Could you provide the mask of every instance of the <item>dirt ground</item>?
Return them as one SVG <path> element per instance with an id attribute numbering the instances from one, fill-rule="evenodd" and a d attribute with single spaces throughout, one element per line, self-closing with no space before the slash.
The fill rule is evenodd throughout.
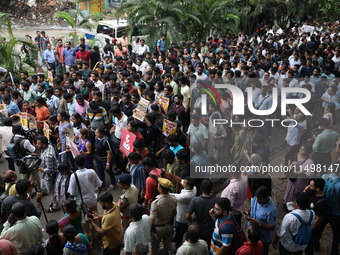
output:
<path id="1" fill-rule="evenodd" d="M 36 31 L 45 31 L 46 33 L 50 38 L 53 37 L 57 38 L 65 36 L 71 32 L 72 31 L 71 27 L 60 28 L 56 27 L 57 28 L 51 27 L 21 27 L 15 27 L 12 29 L 15 36 L 24 37 L 26 36 L 24 35 L 29 35 L 34 39 L 36 35 Z M 79 29 L 78 31 L 84 33 L 94 33 L 94 31 L 91 32 L 91 31 L 83 29 Z"/>

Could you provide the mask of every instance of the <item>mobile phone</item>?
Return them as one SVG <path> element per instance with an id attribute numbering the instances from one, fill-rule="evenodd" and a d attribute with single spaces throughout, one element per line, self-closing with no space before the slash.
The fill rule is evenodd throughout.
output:
<path id="1" fill-rule="evenodd" d="M 246 219 L 250 219 L 249 215 L 247 215 L 247 214 L 243 212 L 242 214 Z"/>

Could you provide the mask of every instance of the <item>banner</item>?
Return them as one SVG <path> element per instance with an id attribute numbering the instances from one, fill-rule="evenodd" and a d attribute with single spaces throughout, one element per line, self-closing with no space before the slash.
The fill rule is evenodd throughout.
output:
<path id="1" fill-rule="evenodd" d="M 74 158 L 78 155 L 80 154 L 78 150 L 77 145 L 68 137 L 66 137 L 66 144 L 69 148 L 69 149 L 71 152 Z"/>
<path id="2" fill-rule="evenodd" d="M 48 71 L 48 79 L 47 80 L 50 86 L 52 84 L 53 87 L 53 75 L 51 71 Z"/>
<path id="3" fill-rule="evenodd" d="M 141 121 L 144 121 L 144 117 L 147 111 L 149 103 L 149 101 L 143 98 L 142 97 L 138 104 L 133 113 L 133 117 Z"/>
<path id="4" fill-rule="evenodd" d="M 36 118 L 32 115 L 28 113 L 27 112 L 28 121 L 29 129 L 37 129 L 37 123 Z"/>
<path id="5" fill-rule="evenodd" d="M 48 124 L 45 120 L 43 123 L 43 127 L 44 137 L 45 135 L 48 139 L 49 141 L 50 139 L 50 129 Z"/>
<path id="6" fill-rule="evenodd" d="M 20 118 L 20 122 L 22 126 L 24 129 L 28 129 L 28 118 L 27 113 L 20 112 L 19 114 L 18 112 L 18 114 Z"/>
<path id="7" fill-rule="evenodd" d="M 301 29 L 301 31 L 298 31 L 302 33 L 308 32 L 312 34 L 314 32 L 315 28 L 314 26 L 304 25 L 303 25 Z"/>
<path id="8" fill-rule="evenodd" d="M 129 153 L 133 152 L 134 146 L 133 148 L 133 143 L 136 139 L 136 137 L 133 133 L 129 132 L 125 127 L 123 128 L 122 137 L 119 150 L 127 157 L 129 154 Z"/>
<path id="9" fill-rule="evenodd" d="M 168 106 L 169 108 L 169 103 L 170 99 L 166 97 L 162 96 L 160 96 L 159 99 L 159 103 L 161 107 L 162 111 L 163 110 L 165 114 L 167 114 Z"/>
<path id="10" fill-rule="evenodd" d="M 166 119 L 164 119 L 163 122 L 163 133 L 166 137 L 167 136 L 171 134 L 174 134 L 176 131 L 177 127 L 177 123 L 170 121 Z"/>

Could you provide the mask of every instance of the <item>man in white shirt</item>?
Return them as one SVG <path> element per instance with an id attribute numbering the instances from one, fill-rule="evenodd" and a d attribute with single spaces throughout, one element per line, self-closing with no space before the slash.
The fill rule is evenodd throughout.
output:
<path id="1" fill-rule="evenodd" d="M 197 67 L 197 71 L 194 74 L 196 75 L 196 79 L 198 80 L 202 80 L 203 82 L 207 82 L 208 80 L 208 76 L 204 73 L 203 72 L 203 65 L 199 64 Z"/>
<path id="2" fill-rule="evenodd" d="M 307 246 L 307 244 L 301 245 L 295 242 L 295 238 L 302 224 L 301 219 L 305 224 L 313 225 L 315 221 L 315 214 L 312 210 L 308 210 L 309 203 L 309 198 L 307 194 L 302 192 L 298 192 L 300 193 L 296 193 L 294 207 L 297 208 L 290 213 L 285 215 L 283 219 L 272 246 L 275 248 L 277 248 L 278 243 L 279 245 L 280 254 L 302 254 L 304 250 Z"/>
<path id="3" fill-rule="evenodd" d="M 289 122 L 289 126 L 287 130 L 286 140 L 287 144 L 285 155 L 285 165 L 287 165 L 289 160 L 298 152 L 300 144 L 301 135 L 304 130 L 305 130 L 304 120 L 307 119 L 305 115 L 301 113 L 297 114 L 295 118 L 290 109 L 289 107 L 287 110 L 288 114 L 289 112 L 290 118 L 285 119 L 285 123 L 288 124 Z"/>
<path id="4" fill-rule="evenodd" d="M 96 189 L 98 189 L 98 194 L 101 192 L 102 182 L 96 173 L 93 169 L 85 169 L 85 155 L 79 155 L 75 157 L 75 163 L 78 169 L 75 173 L 71 175 L 68 191 L 70 197 L 75 199 L 79 207 L 84 201 L 85 206 L 92 212 L 98 213 L 97 202 L 97 198 Z M 83 226 L 84 230 L 84 233 L 89 240 L 91 240 L 92 234 L 90 227 L 91 226 L 90 222 L 86 222 Z M 95 220 L 95 224 L 99 225 L 99 220 Z M 79 187 L 78 185 L 77 178 L 79 182 Z M 81 195 L 79 194 L 81 190 Z"/>
<path id="5" fill-rule="evenodd" d="M 91 73 L 91 78 L 96 88 L 97 87 L 98 87 L 101 93 L 104 94 L 104 84 L 99 80 L 99 76 L 98 72 L 94 71 L 92 72 Z"/>
<path id="6" fill-rule="evenodd" d="M 306 84 L 310 84 L 312 87 L 312 91 L 315 92 L 315 85 L 314 83 L 310 81 L 310 76 L 308 73 L 304 78 L 304 80 L 300 82 L 299 83 L 299 87 L 302 88 L 302 86 Z"/>
<path id="7" fill-rule="evenodd" d="M 143 38 L 140 42 L 140 44 L 138 48 L 136 54 L 137 52 L 137 56 L 141 56 L 144 55 L 145 57 L 146 53 L 150 52 L 150 50 L 149 45 L 148 47 L 145 43 L 145 41 Z"/>
<path id="8" fill-rule="evenodd" d="M 200 231 L 199 227 L 197 223 L 193 223 L 188 227 L 188 231 L 187 234 L 188 240 L 184 242 L 182 246 L 178 249 L 176 255 L 193 255 L 191 254 L 200 255 L 204 255 L 209 254 L 208 250 L 208 246 L 207 244 L 204 240 L 200 239 Z"/>
<path id="9" fill-rule="evenodd" d="M 257 80 L 253 79 L 251 80 L 250 81 L 250 85 L 252 93 L 251 93 L 253 105 L 255 105 L 258 101 L 258 99 L 261 93 L 261 89 L 257 87 L 256 88 L 257 82 Z M 249 94 L 248 96 L 250 96 Z"/>
<path id="10" fill-rule="evenodd" d="M 130 206 L 130 213 L 133 219 L 133 223 L 132 221 L 127 229 L 126 229 L 124 237 L 124 247 L 125 255 L 131 255 L 134 247 L 138 244 L 140 243 L 146 246 L 147 246 L 151 239 L 150 230 L 151 232 L 151 221 L 149 216 L 145 214 L 143 214 L 143 210 L 144 210 L 140 204 L 136 203 Z"/>
<path id="11" fill-rule="evenodd" d="M 112 139 L 115 145 L 114 152 L 115 158 L 114 156 L 116 166 L 122 171 L 124 171 L 125 167 L 124 160 L 126 159 L 123 159 L 122 154 L 119 150 L 120 144 L 122 137 L 123 127 L 127 128 L 128 119 L 126 115 L 122 112 L 119 105 L 114 105 L 110 110 L 111 113 L 114 117 L 114 126 L 111 128 L 110 133 L 112 136 L 114 135 L 113 139 Z"/>
<path id="12" fill-rule="evenodd" d="M 295 65 L 299 65 L 300 67 L 301 63 L 301 60 L 300 62 L 299 55 L 297 54 L 295 54 L 293 58 L 289 60 L 289 65 L 292 69 L 294 66 Z"/>
<path id="13" fill-rule="evenodd" d="M 188 227 L 188 222 L 186 219 L 185 215 L 188 208 L 192 199 L 196 196 L 197 190 L 189 176 L 184 179 L 182 179 L 178 176 L 174 176 L 171 172 L 171 177 L 175 182 L 180 183 L 183 187 L 183 188 L 179 194 L 171 193 L 176 199 L 177 200 L 176 215 L 175 225 L 174 226 L 176 230 L 175 232 L 176 234 L 174 238 L 175 244 L 175 249 L 177 252 L 177 250 L 182 244 L 183 237 Z"/>

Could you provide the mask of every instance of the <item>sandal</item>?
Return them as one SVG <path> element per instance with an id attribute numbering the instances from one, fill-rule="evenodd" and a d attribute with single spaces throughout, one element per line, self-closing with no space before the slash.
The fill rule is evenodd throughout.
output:
<path id="1" fill-rule="evenodd" d="M 55 208 L 52 206 L 51 206 L 45 210 L 47 214 L 48 213 L 52 213 L 60 210 L 60 208 Z"/>

